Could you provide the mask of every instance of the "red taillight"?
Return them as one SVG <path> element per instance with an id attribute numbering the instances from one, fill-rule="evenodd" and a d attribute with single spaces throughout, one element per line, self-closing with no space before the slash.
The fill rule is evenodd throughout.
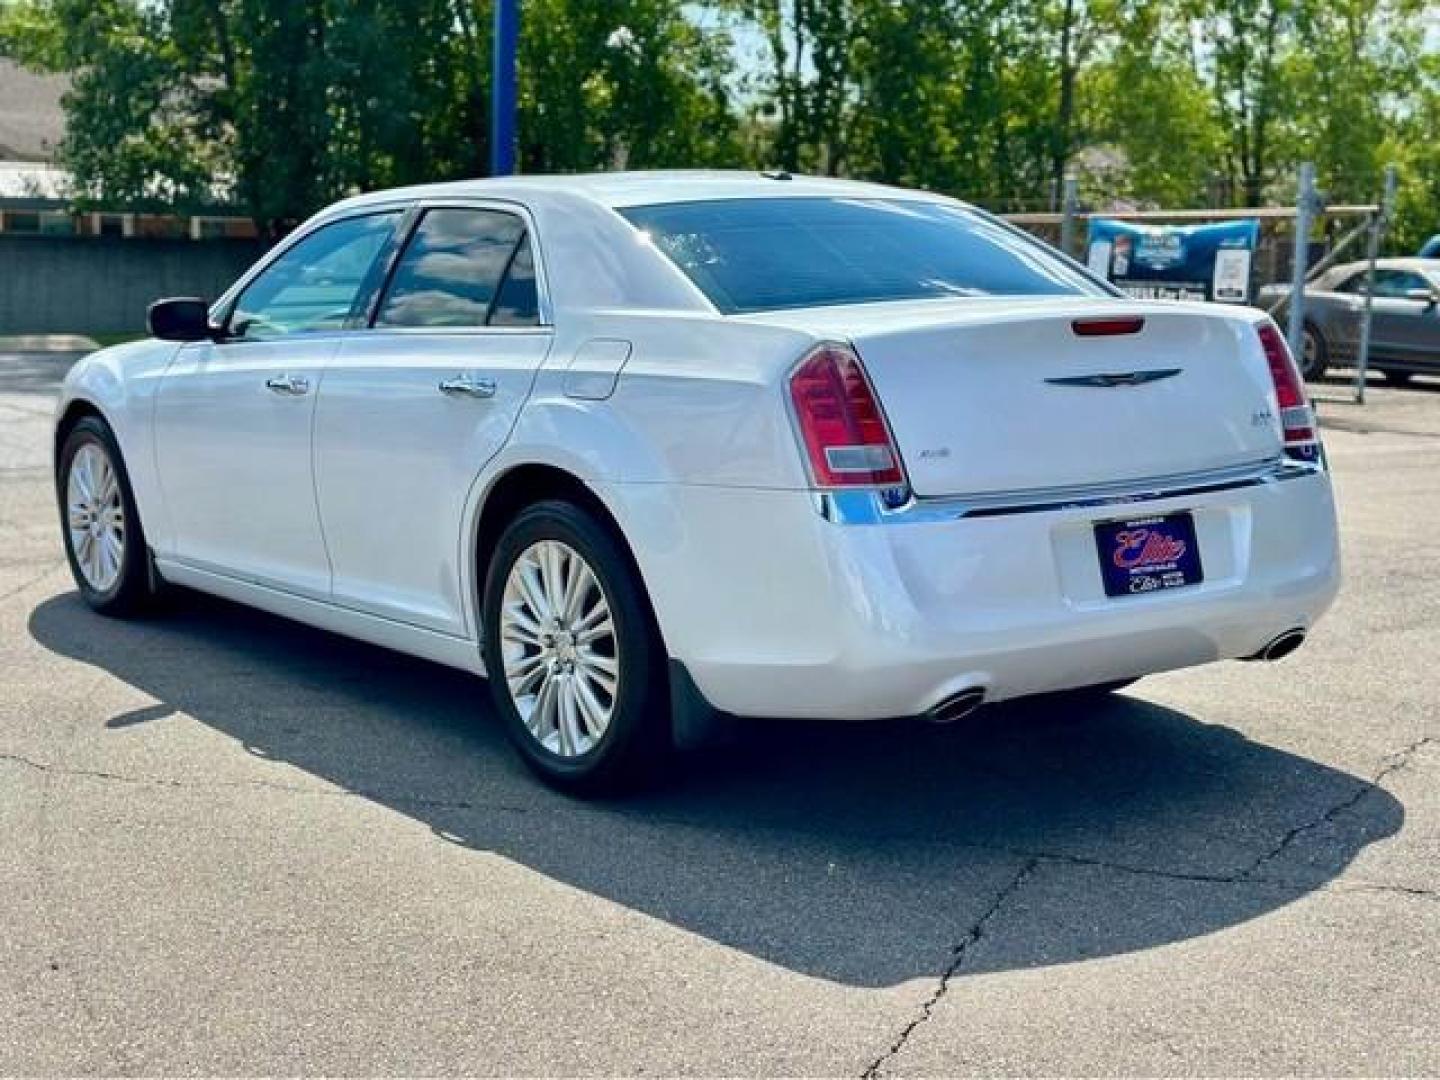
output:
<path id="1" fill-rule="evenodd" d="M 789 388 L 812 476 L 818 486 L 889 486 L 904 483 L 898 455 L 878 403 L 857 355 L 846 346 L 828 344 L 819 346 L 805 358 L 790 376 Z"/>
<path id="2" fill-rule="evenodd" d="M 1114 317 L 1112 318 L 1092 318 L 1076 319 L 1072 321 L 1072 331 L 1078 336 L 1088 337 L 1101 336 L 1118 336 L 1138 333 L 1143 329 L 1145 320 L 1141 317 Z"/>
<path id="3" fill-rule="evenodd" d="M 1290 455 L 1309 459 L 1314 456 L 1317 443 L 1314 414 L 1308 402 L 1302 378 L 1283 336 L 1274 324 L 1268 321 L 1258 325 L 1257 331 L 1267 362 L 1277 397 L 1285 446 Z"/>

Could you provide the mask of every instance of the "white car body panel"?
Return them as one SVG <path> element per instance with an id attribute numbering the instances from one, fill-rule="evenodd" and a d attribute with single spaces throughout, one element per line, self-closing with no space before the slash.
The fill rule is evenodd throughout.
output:
<path id="1" fill-rule="evenodd" d="M 1226 319 L 1225 309 L 1158 302 L 1124 304 L 1125 312 L 1145 319 L 1141 333 L 1084 338 L 1072 332 L 1072 321 L 1096 314 L 1091 299 L 1024 301 L 988 298 L 777 313 L 766 320 L 807 328 L 814 335 L 853 342 L 883 403 L 916 494 L 923 498 L 1019 491 L 1225 467 L 1273 458 L 1279 431 L 1277 414 L 1256 415 L 1272 384 L 1249 314 Z M 1046 379 L 1140 371 L 1177 372 L 1144 385 L 1103 389 L 1050 384 Z"/>
<path id="2" fill-rule="evenodd" d="M 526 216 L 533 230 L 544 326 L 516 331 L 341 331 L 257 347 L 142 343 L 102 351 L 79 363 L 67 378 L 58 416 L 78 404 L 99 411 L 116 431 L 159 573 L 167 579 L 467 670 L 480 671 L 478 525 L 493 490 L 517 467 L 548 466 L 582 482 L 610 512 L 635 557 L 668 651 L 714 707 L 741 715 L 856 718 L 920 714 L 961 689 L 982 688 L 991 701 L 1252 654 L 1285 630 L 1312 627 L 1334 597 L 1340 574 L 1329 476 L 1284 458 L 1275 392 L 1252 328 L 1264 317 L 1252 310 L 1083 297 L 937 300 L 725 316 L 616 208 L 716 197 L 928 195 L 842 181 L 775 181 L 729 173 L 471 181 L 362 196 L 327 209 L 295 234 L 360 210 L 413 204 L 506 207 Z M 885 409 L 916 497 L 896 508 L 871 493 L 813 491 L 790 411 L 785 379 L 809 349 L 829 340 L 855 344 Z M 1203 584 L 1118 601 L 1104 596 L 1092 528 L 1095 521 L 1191 510 L 1206 572 Z M 1184 374 L 1144 385 L 1089 390 L 1046 385 L 1046 377 L 1167 367 Z M 1119 314 L 1144 316 L 1147 329 L 1132 338 L 1074 339 L 1070 319 Z M 441 394 L 438 382 L 461 375 L 494 382 L 492 397 Z M 288 398 L 262 386 L 273 372 L 309 377 L 310 393 Z M 216 302 L 222 309 L 252 275 Z"/>
<path id="3" fill-rule="evenodd" d="M 297 340 L 188 344 L 176 354 L 160 385 L 152 418 L 158 483 L 170 512 L 174 538 L 164 552 L 202 569 L 236 575 L 262 585 L 286 589 L 313 599 L 330 599 L 330 573 L 310 465 L 310 449 L 318 386 L 332 355 L 340 346 L 340 336 L 325 334 Z M 302 379 L 310 390 L 301 394 L 276 393 L 265 385 L 272 378 Z"/>
<path id="4" fill-rule="evenodd" d="M 482 469 L 504 446 L 552 340 L 549 329 L 436 334 L 391 330 L 348 335 L 322 377 L 313 432 L 314 486 L 331 567 L 331 600 L 346 607 L 454 635 L 476 635 L 458 568 L 466 550 L 460 542 L 467 497 Z M 491 398 L 436 392 L 440 381 L 461 376 L 495 388 Z"/>
<path id="5" fill-rule="evenodd" d="M 821 518 L 809 493 L 687 487 L 664 493 L 649 485 L 606 485 L 607 503 L 657 542 L 636 550 L 672 655 L 681 656 L 706 699 L 740 715 L 863 719 L 921 714 L 963 688 L 982 687 L 991 701 L 1121 679 L 1226 658 L 1252 655 L 1288 627 L 1311 628 L 1335 596 L 1339 570 L 1330 487 L 1322 475 L 1144 503 L 1143 514 L 1193 510 L 1208 579 L 1200 585 L 1150 596 L 1111 600 L 1103 594 L 1091 525 L 1095 520 L 1136 515 L 1126 505 L 1005 515 L 973 520 L 939 518 L 868 525 L 838 525 Z"/>

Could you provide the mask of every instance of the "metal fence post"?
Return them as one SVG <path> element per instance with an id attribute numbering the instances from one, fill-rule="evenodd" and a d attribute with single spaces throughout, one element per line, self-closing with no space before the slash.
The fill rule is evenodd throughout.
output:
<path id="1" fill-rule="evenodd" d="M 1367 251 L 1368 269 L 1363 311 L 1360 330 L 1355 387 L 1355 399 L 1358 404 L 1364 404 L 1369 356 L 1372 321 L 1374 280 L 1377 260 L 1382 239 L 1393 211 L 1397 182 L 1397 169 L 1394 163 L 1386 166 L 1382 201 L 1371 224 Z"/>
<path id="2" fill-rule="evenodd" d="M 1315 171 L 1313 163 L 1305 162 L 1299 168 L 1293 268 L 1287 337 L 1292 354 L 1299 358 L 1303 354 L 1304 290 L 1308 269 L 1308 247 L 1312 213 L 1315 202 Z"/>
<path id="3" fill-rule="evenodd" d="M 1060 249 L 1064 254 L 1074 256 L 1074 242 L 1075 220 L 1078 203 L 1078 186 L 1076 176 L 1067 173 L 1064 178 L 1060 243 Z"/>

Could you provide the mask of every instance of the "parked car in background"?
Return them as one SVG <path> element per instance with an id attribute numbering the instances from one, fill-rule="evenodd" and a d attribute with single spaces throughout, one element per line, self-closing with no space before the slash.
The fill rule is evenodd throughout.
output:
<path id="1" fill-rule="evenodd" d="M 1440 259 L 1390 258 L 1379 260 L 1376 266 L 1369 365 L 1399 384 L 1417 373 L 1440 373 Z M 1369 263 L 1362 261 L 1334 266 L 1306 286 L 1302 352 L 1298 359 L 1303 376 L 1310 381 L 1322 377 L 1330 366 L 1357 363 Z M 1264 308 L 1290 295 L 1289 285 L 1272 285 L 1261 288 L 1258 303 Z M 1283 323 L 1289 300 L 1276 313 Z"/>
<path id="2" fill-rule="evenodd" d="M 488 676 L 496 709 L 525 761 L 555 785 L 594 790 L 651 771 L 713 711 L 756 717 L 956 719 L 983 703 L 1050 691 L 1109 689 L 1154 672 L 1230 658 L 1277 659 L 1296 648 L 1336 595 L 1339 571 L 1331 482 L 1299 374 L 1274 323 L 1254 309 L 1131 300 L 1034 239 L 958 201 L 884 186 L 776 175 L 664 173 L 498 179 L 387 191 L 343 201 L 310 220 L 213 304 L 177 298 L 151 308 L 152 340 L 93 353 L 68 374 L 55 423 L 56 472 L 66 553 L 83 598 L 103 613 L 143 610 L 157 581 L 179 583 Z"/>

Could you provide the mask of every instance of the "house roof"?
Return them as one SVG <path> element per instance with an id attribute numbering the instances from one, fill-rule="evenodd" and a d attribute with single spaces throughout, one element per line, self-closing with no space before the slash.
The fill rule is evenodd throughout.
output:
<path id="1" fill-rule="evenodd" d="M 67 201 L 70 185 L 70 174 L 59 167 L 44 163 L 0 160 L 0 204 L 35 208 L 44 207 L 50 204 L 62 205 Z"/>
<path id="2" fill-rule="evenodd" d="M 53 161 L 57 147 L 65 133 L 65 119 L 60 99 L 69 87 L 69 77 L 62 75 L 39 74 L 21 67 L 12 60 L 0 58 L 0 160 L 37 161 Z"/>

